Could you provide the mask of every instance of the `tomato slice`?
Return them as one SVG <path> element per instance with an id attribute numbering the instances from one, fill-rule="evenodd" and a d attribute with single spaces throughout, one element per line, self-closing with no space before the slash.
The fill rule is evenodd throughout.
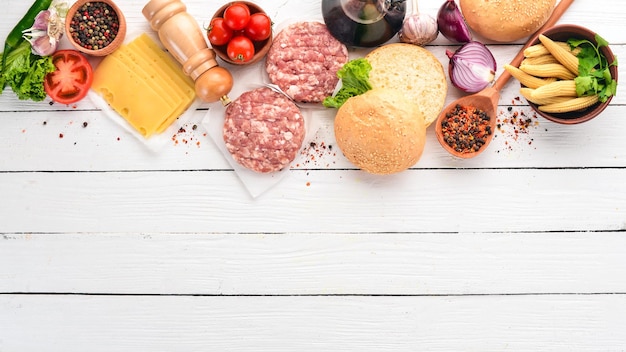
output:
<path id="1" fill-rule="evenodd" d="M 44 82 L 44 89 L 53 101 L 64 104 L 69 104 L 77 102 L 85 97 L 93 81 L 93 71 L 91 66 L 86 57 L 76 50 L 60 50 L 53 53 L 52 60 L 56 70 L 46 75 Z"/>

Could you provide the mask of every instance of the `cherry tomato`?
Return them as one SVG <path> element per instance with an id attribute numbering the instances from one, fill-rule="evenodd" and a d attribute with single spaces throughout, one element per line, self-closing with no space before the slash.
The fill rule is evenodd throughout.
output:
<path id="1" fill-rule="evenodd" d="M 51 97 L 53 101 L 64 104 L 70 104 L 78 101 L 85 97 L 93 81 L 93 71 L 91 66 L 84 55 L 75 50 L 59 50 L 54 53 L 52 57 L 56 70 L 46 75 L 44 82 L 44 88 L 47 94 Z"/>
<path id="2" fill-rule="evenodd" d="M 207 36 L 209 40 L 212 45 L 226 45 L 233 35 L 233 30 L 226 26 L 224 19 L 217 17 L 212 20 L 209 27 L 207 31 Z"/>
<path id="3" fill-rule="evenodd" d="M 271 34 L 271 26 L 272 24 L 270 18 L 266 14 L 262 13 L 256 13 L 251 15 L 248 23 L 244 30 L 245 35 L 249 38 L 254 41 L 261 41 L 267 39 Z"/>
<path id="4" fill-rule="evenodd" d="M 223 17 L 226 25 L 233 30 L 241 30 L 245 28 L 248 23 L 250 19 L 250 12 L 249 8 L 246 4 L 242 3 L 234 3 L 225 9 Z"/>
<path id="5" fill-rule="evenodd" d="M 234 61 L 246 62 L 252 59 L 254 55 L 255 51 L 253 41 L 243 35 L 239 35 L 232 38 L 229 42 L 227 46 L 227 53 L 229 58 Z"/>

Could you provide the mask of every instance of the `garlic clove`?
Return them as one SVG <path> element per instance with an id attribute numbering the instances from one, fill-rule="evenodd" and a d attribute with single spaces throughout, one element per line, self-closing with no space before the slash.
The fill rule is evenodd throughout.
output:
<path id="1" fill-rule="evenodd" d="M 423 46 L 433 41 L 437 38 L 439 32 L 437 22 L 434 17 L 426 14 L 421 14 L 417 13 L 409 16 L 405 19 L 402 27 L 398 34 L 401 42 Z"/>

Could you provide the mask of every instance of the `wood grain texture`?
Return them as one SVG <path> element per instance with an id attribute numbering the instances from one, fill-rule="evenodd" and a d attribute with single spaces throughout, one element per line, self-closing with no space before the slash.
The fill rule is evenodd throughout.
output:
<path id="1" fill-rule="evenodd" d="M 626 346 L 623 332 L 626 327 L 626 295 L 451 297 L 297 297 L 101 296 L 29 296 L 1 295 L 0 302 L 0 325 L 5 327 L 0 336 L 0 349 L 8 351 L 119 351 L 235 351 L 240 352 L 341 351 L 389 352 L 410 351 L 622 351 Z"/>
<path id="2" fill-rule="evenodd" d="M 412 170 L 390 177 L 375 177 L 356 170 L 334 146 L 332 117 L 322 119 L 313 148 L 307 148 L 284 181 L 257 199 L 252 199 L 201 125 L 211 104 L 201 104 L 188 124 L 156 152 L 146 148 L 86 100 L 70 106 L 20 101 L 7 88 L 0 97 L 0 351 L 240 351 L 626 351 L 626 150 L 626 91 L 622 84 L 608 109 L 597 119 L 578 126 L 562 126 L 536 117 L 518 93 L 519 84 L 512 79 L 502 90 L 498 118 L 502 124 L 488 150 L 475 160 L 458 160 L 446 155 L 429 128 L 424 156 Z M 605 37 L 618 57 L 626 56 L 625 3 L 617 0 L 604 1 L 576 0 L 558 23 L 580 23 Z M 320 18 L 320 0 L 259 0 L 278 26 L 296 19 Z M 31 4 L 0 0 L 0 41 Z M 188 9 L 202 27 L 224 0 L 185 0 Z M 149 30 L 140 10 L 146 1 L 118 0 L 131 28 Z M 498 62 L 498 74 L 521 47 L 522 41 L 510 44 L 486 43 Z M 447 67 L 446 51 L 459 48 L 441 36 L 427 48 Z M 444 0 L 420 0 L 420 11 L 434 16 Z M 530 127 L 521 129 L 513 118 L 531 118 Z M 445 102 L 449 103 L 463 94 L 451 87 Z M 235 91 L 241 91 L 248 82 L 235 81 Z M 367 50 L 351 50 L 352 57 L 364 54 Z"/>
<path id="3" fill-rule="evenodd" d="M 0 173 L 0 193 L 7 197 L 0 204 L 0 216 L 4 232 L 147 232 L 151 233 L 202 232 L 260 233 L 309 232 L 353 233 L 364 232 L 498 232 L 521 231 L 625 231 L 626 184 L 620 181 L 626 178 L 626 169 L 527 169 L 501 170 L 495 169 L 413 170 L 387 178 L 372 177 L 360 171 L 295 171 L 273 189 L 253 200 L 232 171 L 48 173 Z"/>
<path id="4" fill-rule="evenodd" d="M 618 232 L 545 233 L 440 234 L 268 234 L 93 234 L 5 234 L 0 237 L 0 293 L 158 294 L 185 295 L 455 295 L 612 294 L 626 294 L 626 264 L 623 257 L 626 252 L 626 236 Z"/>

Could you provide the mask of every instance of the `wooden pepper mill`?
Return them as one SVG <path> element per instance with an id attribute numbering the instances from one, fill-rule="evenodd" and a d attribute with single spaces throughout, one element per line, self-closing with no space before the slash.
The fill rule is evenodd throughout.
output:
<path id="1" fill-rule="evenodd" d="M 185 4 L 178 0 L 151 0 L 144 6 L 142 13 L 149 22 L 152 29 L 157 31 L 161 42 L 170 53 L 183 67 L 183 72 L 194 80 L 196 95 L 205 102 L 215 102 L 219 100 L 225 105 L 230 101 L 227 95 L 233 87 L 233 78 L 228 70 L 219 66 L 216 60 L 214 51 L 207 46 L 204 36 L 195 19 L 187 13 Z"/>

